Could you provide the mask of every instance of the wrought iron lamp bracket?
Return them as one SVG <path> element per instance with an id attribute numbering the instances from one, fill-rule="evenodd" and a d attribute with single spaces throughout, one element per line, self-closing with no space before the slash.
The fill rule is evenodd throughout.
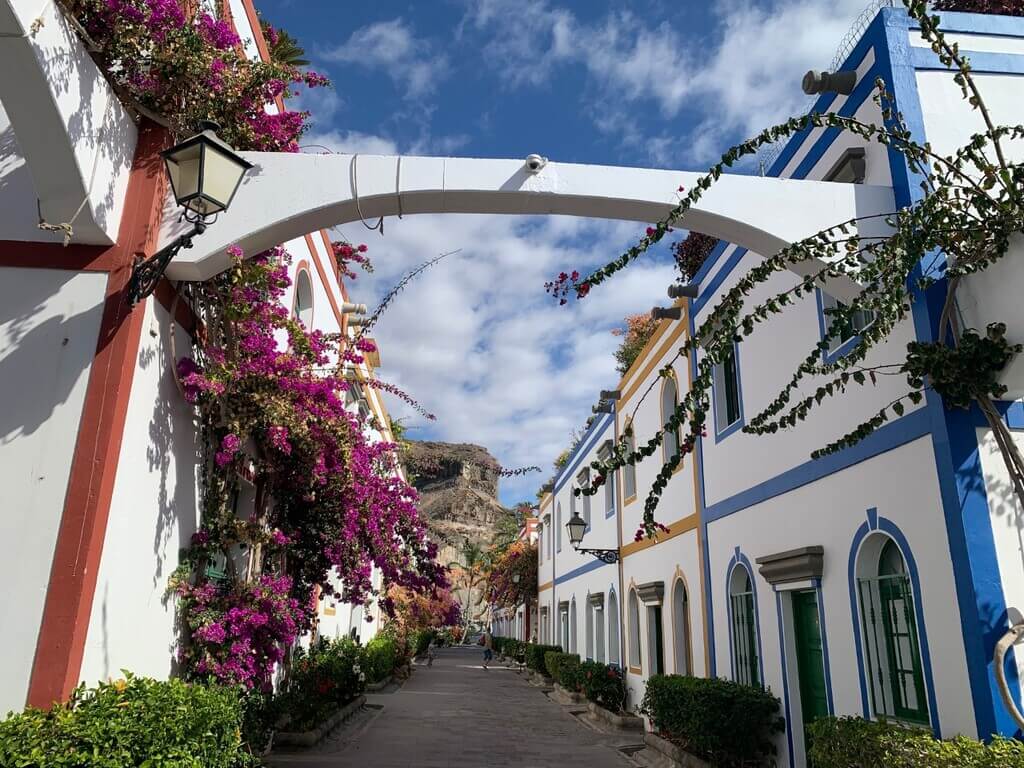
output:
<path id="1" fill-rule="evenodd" d="M 187 218 L 193 222 L 193 228 L 179 237 L 148 259 L 138 255 L 127 287 L 126 298 L 130 307 L 153 293 L 172 259 L 183 249 L 187 249 L 193 247 L 193 238 L 204 233 L 209 223 L 202 218 Z"/>
<path id="2" fill-rule="evenodd" d="M 613 564 L 618 562 L 620 558 L 618 549 L 578 548 L 577 546 L 576 551 L 585 554 L 589 554 L 601 561 L 607 564 Z"/>

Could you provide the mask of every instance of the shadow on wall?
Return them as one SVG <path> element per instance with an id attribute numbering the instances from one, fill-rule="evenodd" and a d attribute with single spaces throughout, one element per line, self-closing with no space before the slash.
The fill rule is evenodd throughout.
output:
<path id="1" fill-rule="evenodd" d="M 99 327 L 103 306 L 99 303 L 76 314 L 51 317 L 38 324 L 32 322 L 33 318 L 45 309 L 47 300 L 57 293 L 61 286 L 76 276 L 73 272 L 52 273 L 46 281 L 19 281 L 17 289 L 2 291 L 4 311 L 10 318 L 2 321 L 4 334 L 0 341 L 0 347 L 6 352 L 0 359 L 0 385 L 3 389 L 5 400 L 4 408 L 0 409 L 0 444 L 8 444 L 21 437 L 33 434 L 48 421 L 57 407 L 65 402 L 92 360 L 96 345 L 95 329 Z M 73 441 L 76 436 L 71 434 L 62 437 Z"/>
<path id="2" fill-rule="evenodd" d="M 180 326 L 171 322 L 171 315 L 154 306 L 150 315 L 151 321 L 145 336 L 151 343 L 141 346 L 139 358 L 140 379 L 150 381 L 158 375 L 156 395 L 148 430 L 149 434 L 146 456 L 150 473 L 157 473 L 157 514 L 153 537 L 153 547 L 155 567 L 152 578 L 153 587 L 164 589 L 171 573 L 177 567 L 180 550 L 188 546 L 198 524 L 198 485 L 196 476 L 200 456 L 198 434 L 192 406 L 185 401 L 177 385 L 174 372 L 175 358 L 189 354 L 191 350 L 191 339 Z M 166 607 L 171 596 L 165 593 L 163 602 Z"/>

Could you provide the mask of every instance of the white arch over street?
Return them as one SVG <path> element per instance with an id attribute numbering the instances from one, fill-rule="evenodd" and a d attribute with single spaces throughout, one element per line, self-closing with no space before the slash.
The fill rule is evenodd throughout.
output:
<path id="1" fill-rule="evenodd" d="M 230 208 L 189 250 L 182 250 L 169 267 L 168 278 L 179 280 L 205 280 L 228 267 L 227 247 L 236 243 L 252 254 L 320 228 L 383 216 L 435 213 L 554 214 L 648 222 L 661 220 L 678 201 L 678 186 L 692 187 L 701 175 L 691 172 L 549 162 L 539 173 L 529 173 L 523 160 L 319 154 L 242 153 L 254 165 Z M 789 244 L 843 220 L 893 211 L 893 189 L 884 187 L 725 174 L 682 220 L 682 225 L 763 254 L 773 254 Z M 159 242 L 163 246 L 187 228 L 170 197 Z M 840 299 L 851 299 L 859 289 L 853 280 L 830 282 L 828 290 Z M 870 231 L 862 226 L 862 235 L 880 234 L 877 222 Z M 801 270 L 816 270 L 820 265 L 800 264 Z"/>

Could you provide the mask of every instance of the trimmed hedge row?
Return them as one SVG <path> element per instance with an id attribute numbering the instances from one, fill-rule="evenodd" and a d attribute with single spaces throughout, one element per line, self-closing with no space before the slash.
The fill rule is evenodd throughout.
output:
<path id="1" fill-rule="evenodd" d="M 69 701 L 47 711 L 29 708 L 0 722 L 0 766 L 44 766 L 48 768 L 120 768 L 124 766 L 157 765 L 187 768 L 236 768 L 258 764 L 242 742 L 244 705 L 238 689 L 187 683 L 177 679 L 161 681 L 126 674 L 126 678 L 89 689 L 78 687 Z"/>
<path id="2" fill-rule="evenodd" d="M 378 634 L 367 643 L 363 651 L 363 666 L 367 681 L 371 683 L 377 683 L 391 676 L 398 660 L 398 644 L 395 638 L 389 633 L 385 631 Z"/>
<path id="3" fill-rule="evenodd" d="M 810 739 L 809 758 L 816 766 L 841 768 L 1024 768 L 1024 743 L 997 736 L 988 744 L 962 736 L 949 740 L 938 740 L 927 730 L 906 728 L 881 722 L 869 721 L 857 717 L 821 718 L 808 727 Z"/>
<path id="4" fill-rule="evenodd" d="M 274 697 L 273 707 L 285 729 L 291 731 L 304 731 L 314 728 L 364 691 L 367 674 L 362 668 L 365 663 L 364 649 L 347 637 L 334 640 L 322 639 L 307 651 L 300 648 L 296 649 L 286 690 Z"/>
<path id="5" fill-rule="evenodd" d="M 709 679 L 675 675 L 656 675 L 648 680 L 640 710 L 651 719 L 654 730 L 688 752 L 722 767 L 763 764 L 775 754 L 774 736 L 785 729 L 785 720 L 780 715 L 780 702 L 767 690 L 717 678 Z M 853 768 L 845 764 L 822 761 L 818 765 L 839 768 Z"/>
<path id="6" fill-rule="evenodd" d="M 570 691 L 576 691 L 580 663 L 580 658 L 577 654 L 563 653 L 559 651 L 547 651 L 544 656 L 545 668 L 548 674 L 554 681 Z"/>
<path id="7" fill-rule="evenodd" d="M 562 652 L 561 646 L 555 645 L 547 645 L 527 643 L 525 646 L 525 663 L 528 668 L 536 672 L 543 674 L 547 674 L 544 661 L 545 654 L 550 651 Z"/>
<path id="8" fill-rule="evenodd" d="M 627 691 L 623 671 L 616 666 L 608 665 L 599 662 L 585 661 L 579 665 L 577 681 L 577 685 L 588 700 L 614 713 L 619 713 L 623 711 L 627 695 Z"/>

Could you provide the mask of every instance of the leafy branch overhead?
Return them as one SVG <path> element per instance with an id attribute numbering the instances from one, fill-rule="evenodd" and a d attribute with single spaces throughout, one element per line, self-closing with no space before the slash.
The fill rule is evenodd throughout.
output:
<path id="1" fill-rule="evenodd" d="M 591 463 L 597 478 L 655 455 L 667 434 L 678 435 L 680 450 L 662 465 L 647 496 L 641 530 L 651 536 L 658 530 L 653 513 L 675 469 L 695 448 L 707 425 L 715 368 L 772 319 L 811 299 L 833 280 L 853 281 L 862 288 L 854 299 L 826 310 L 827 326 L 767 406 L 747 419 L 743 431 L 761 436 L 797 426 L 825 402 L 858 387 L 878 384 L 880 376 L 905 376 L 908 388 L 846 433 L 811 454 L 816 458 L 854 445 L 934 392 L 949 408 L 977 404 L 992 429 L 1018 496 L 1024 501 L 1024 463 L 991 399 L 1004 393 L 997 376 L 1021 346 L 1004 338 L 1006 326 L 994 321 L 984 332 L 962 327 L 956 293 L 965 278 L 991 267 L 1008 253 L 1011 238 L 1020 236 L 1024 217 L 1024 166 L 1006 160 L 1006 144 L 1024 138 L 1024 126 L 996 126 L 971 73 L 970 63 L 939 29 L 939 21 L 921 0 L 903 0 L 922 35 L 986 127 L 956 152 L 942 157 L 927 143 L 916 142 L 882 79 L 876 80 L 874 98 L 883 120 L 880 125 L 833 113 L 813 113 L 783 122 L 728 150 L 690 190 L 681 189 L 681 201 L 630 249 L 587 276 L 564 273 L 547 289 L 561 299 L 574 294 L 578 300 L 624 269 L 667 235 L 727 170 L 764 147 L 813 128 L 831 129 L 883 147 L 902 158 L 922 191 L 917 200 L 888 214 L 839 222 L 760 261 L 734 282 L 659 374 L 665 377 L 679 358 L 696 358 L 691 387 L 662 426 L 634 449 L 621 437 L 609 459 Z M 935 341 L 911 342 L 902 360 L 877 362 L 894 330 L 907 323 L 914 304 L 932 296 L 942 305 Z M 885 236 L 860 234 L 866 220 L 883 218 L 890 232 Z M 796 266 L 803 277 L 792 277 L 781 290 L 776 275 L 790 275 Z M 596 482 L 579 493 L 594 494 L 601 482 Z M 843 355 L 828 354 L 842 343 Z"/>

